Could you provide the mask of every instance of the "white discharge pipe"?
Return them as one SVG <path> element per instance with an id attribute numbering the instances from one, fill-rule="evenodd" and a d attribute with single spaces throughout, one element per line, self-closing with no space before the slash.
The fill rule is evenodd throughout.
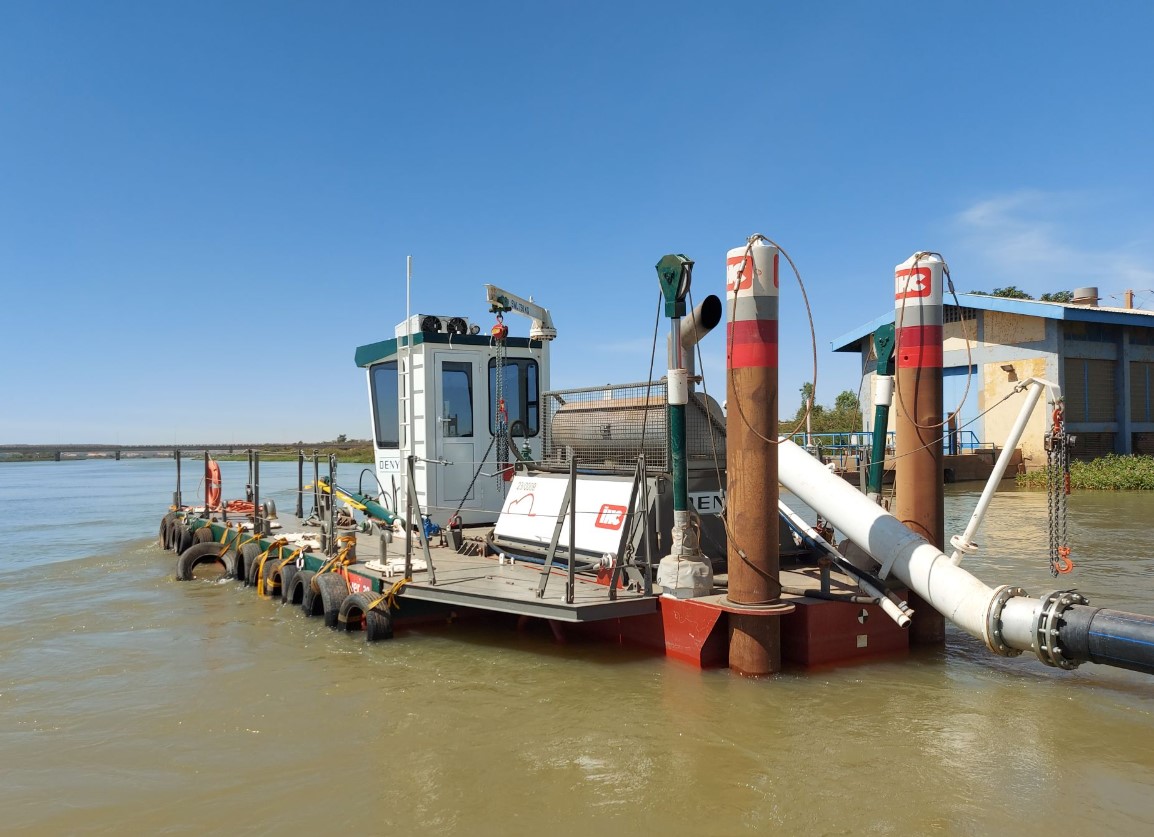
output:
<path id="1" fill-rule="evenodd" d="M 992 589 L 950 560 L 947 556 L 836 475 L 794 443 L 782 437 L 778 446 L 780 482 L 881 564 L 882 579 L 891 572 L 945 616 L 968 633 L 983 640 L 991 650 L 1007 647 L 1021 651 L 1032 649 L 1031 628 L 1035 611 L 1041 606 L 1039 600 L 1015 596 L 1005 597 L 1006 588 Z"/>
<path id="2" fill-rule="evenodd" d="M 994 496 L 1034 409 L 1044 388 L 1050 388 L 1053 402 L 1058 402 L 1059 389 L 1049 381 L 1032 377 L 1018 385 L 1015 390 L 1029 389 L 1025 402 L 1022 407 L 963 534 L 954 536 L 950 541 L 954 549 L 950 559 L 953 564 L 959 565 L 964 555 L 975 551 L 979 546 L 972 541 L 979 528 L 986 511 Z"/>

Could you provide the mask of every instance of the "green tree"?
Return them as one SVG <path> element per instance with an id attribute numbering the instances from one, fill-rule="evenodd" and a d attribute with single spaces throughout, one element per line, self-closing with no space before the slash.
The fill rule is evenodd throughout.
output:
<path id="1" fill-rule="evenodd" d="M 996 288 L 991 292 L 976 290 L 969 291 L 970 293 L 980 295 L 985 295 L 1008 298 L 1032 300 L 1033 296 L 1013 285 L 1005 287 Z"/>
<path id="2" fill-rule="evenodd" d="M 862 425 L 862 418 L 860 401 L 856 393 L 848 389 L 837 395 L 832 410 L 819 404 L 814 404 L 810 414 L 810 424 L 814 433 L 851 433 L 859 431 Z M 801 402 L 793 417 L 780 420 L 779 424 L 787 433 L 800 423 L 804 431 L 804 423 L 806 404 L 813 394 L 813 385 L 809 381 L 800 386 Z"/>
<path id="3" fill-rule="evenodd" d="M 1033 296 L 1011 284 L 1011 286 L 996 288 L 991 292 L 979 290 L 971 290 L 970 294 L 992 296 L 1007 298 L 1034 300 Z M 1066 303 L 1073 301 L 1073 292 L 1068 290 L 1044 293 L 1038 298 L 1043 301 Z"/>
<path id="4" fill-rule="evenodd" d="M 860 401 L 856 393 L 849 390 L 845 390 L 836 397 L 835 404 L 835 412 L 856 413 L 860 414 L 861 408 Z"/>

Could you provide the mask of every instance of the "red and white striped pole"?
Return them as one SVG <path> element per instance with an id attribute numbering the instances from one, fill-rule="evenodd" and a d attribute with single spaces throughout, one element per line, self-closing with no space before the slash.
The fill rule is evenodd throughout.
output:
<path id="1" fill-rule="evenodd" d="M 937 254 L 917 253 L 895 268 L 896 391 L 895 396 L 896 463 L 894 516 L 939 549 L 944 549 L 944 502 L 942 449 L 943 353 L 942 333 L 944 261 Z M 912 592 L 908 601 L 916 613 L 910 627 L 911 644 L 939 644 L 944 642 L 945 618 Z"/>
<path id="2" fill-rule="evenodd" d="M 748 244 L 727 252 L 727 518 L 730 535 L 728 542 L 728 600 L 737 605 L 754 606 L 771 604 L 781 598 L 778 499 L 778 279 L 779 249 L 758 238 L 752 238 Z M 729 666 L 737 673 L 756 676 L 781 670 L 780 622 L 775 616 L 729 613 Z"/>

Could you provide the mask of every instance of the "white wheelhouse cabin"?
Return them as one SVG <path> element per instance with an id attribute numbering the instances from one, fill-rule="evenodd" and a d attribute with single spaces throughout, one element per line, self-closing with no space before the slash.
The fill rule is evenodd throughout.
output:
<path id="1" fill-rule="evenodd" d="M 538 459 L 542 452 L 543 393 L 549 389 L 549 342 L 507 336 L 503 354 L 496 339 L 465 318 L 418 314 L 396 326 L 394 339 L 358 347 L 355 357 L 358 366 L 366 369 L 373 431 L 375 471 L 380 499 L 390 509 L 404 516 L 406 505 L 406 462 L 412 454 L 414 485 L 421 512 L 443 527 L 457 510 L 463 525 L 495 522 L 501 509 L 508 484 L 502 471 L 498 433 L 498 400 L 504 398 L 511 444 L 520 450 L 527 442 L 531 457 Z M 514 450 L 504 454 L 507 465 L 517 460 Z"/>

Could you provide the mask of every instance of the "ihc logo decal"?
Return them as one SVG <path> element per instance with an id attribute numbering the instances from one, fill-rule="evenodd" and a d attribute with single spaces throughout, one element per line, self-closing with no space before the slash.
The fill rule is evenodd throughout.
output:
<path id="1" fill-rule="evenodd" d="M 755 270 L 753 259 L 746 254 L 738 257 L 731 257 L 727 259 L 727 268 L 738 268 L 727 272 L 727 293 L 734 293 L 741 290 L 747 290 L 752 287 Z"/>
<path id="2" fill-rule="evenodd" d="M 932 288 L 932 277 L 930 269 L 925 267 L 902 269 L 895 271 L 895 276 L 897 281 L 905 280 L 903 284 L 903 290 L 896 292 L 895 299 L 900 300 L 910 298 L 919 298 L 931 296 Z"/>
<path id="3" fill-rule="evenodd" d="M 598 528 L 613 530 L 619 530 L 623 524 L 627 513 L 627 508 L 623 506 L 607 504 L 603 504 L 598 513 L 594 525 Z"/>

